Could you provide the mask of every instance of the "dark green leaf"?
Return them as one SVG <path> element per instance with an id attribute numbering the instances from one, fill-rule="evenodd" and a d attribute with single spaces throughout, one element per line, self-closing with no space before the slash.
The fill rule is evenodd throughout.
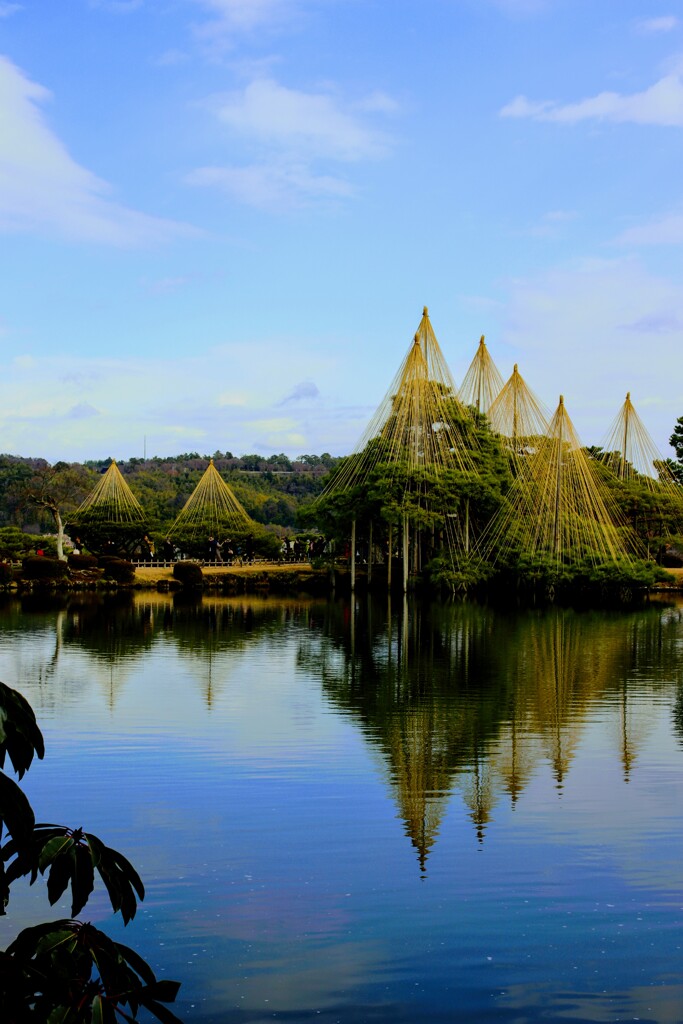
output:
<path id="1" fill-rule="evenodd" d="M 32 762 L 34 754 L 40 758 L 44 757 L 44 745 L 42 735 L 37 725 L 34 712 L 27 700 L 17 691 L 0 682 L 0 768 L 4 767 L 5 757 L 8 755 L 17 774 L 21 778 Z"/>
<path id="2" fill-rule="evenodd" d="M 59 856 L 66 853 L 73 845 L 73 839 L 68 835 L 57 835 L 46 842 L 40 853 L 38 863 L 41 873 Z"/>
<path id="3" fill-rule="evenodd" d="M 91 854 L 88 846 L 78 844 L 73 850 L 74 860 L 74 868 L 72 878 L 72 916 L 76 916 L 86 904 L 94 886 L 94 872 Z"/>
<path id="4" fill-rule="evenodd" d="M 53 861 L 48 877 L 47 884 L 47 891 L 50 904 L 53 905 L 63 894 L 72 877 L 74 869 L 74 863 L 70 852 Z"/>
<path id="5" fill-rule="evenodd" d="M 182 1024 L 182 1021 L 166 1007 L 154 1000 L 144 1000 L 143 1005 L 163 1024 Z"/>
<path id="6" fill-rule="evenodd" d="M 156 977 L 152 969 L 142 957 L 134 950 L 121 943 L 115 943 L 120 954 L 147 985 L 156 983 Z"/>
<path id="7" fill-rule="evenodd" d="M 3 821 L 10 835 L 19 842 L 25 841 L 31 836 L 35 820 L 33 811 L 28 800 L 19 786 L 4 773 L 0 772 L 0 821 Z"/>

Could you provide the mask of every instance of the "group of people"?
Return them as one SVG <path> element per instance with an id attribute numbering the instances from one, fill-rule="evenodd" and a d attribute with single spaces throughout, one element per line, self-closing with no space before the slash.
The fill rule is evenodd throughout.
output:
<path id="1" fill-rule="evenodd" d="M 324 537 L 320 537 L 312 539 L 295 537 L 294 539 L 288 537 L 283 540 L 281 551 L 283 560 L 287 562 L 299 562 L 308 561 L 313 558 L 322 556 L 325 552 L 326 548 L 326 541 Z"/>
<path id="2" fill-rule="evenodd" d="M 230 538 L 226 538 L 222 542 L 212 535 L 208 537 L 206 559 L 210 562 L 220 562 L 226 564 L 251 564 L 254 560 L 254 539 L 249 535 L 242 541 L 235 541 Z"/>

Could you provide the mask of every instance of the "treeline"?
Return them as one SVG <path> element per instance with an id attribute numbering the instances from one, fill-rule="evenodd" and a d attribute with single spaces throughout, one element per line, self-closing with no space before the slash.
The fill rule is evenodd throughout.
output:
<path id="1" fill-rule="evenodd" d="M 302 455 L 293 461 L 282 453 L 265 457 L 257 454 L 234 455 L 230 452 L 217 451 L 211 455 L 189 452 L 166 458 L 133 458 L 116 462 L 124 477 L 145 511 L 150 530 L 161 535 L 168 529 L 196 486 L 211 459 L 251 518 L 259 523 L 274 525 L 290 531 L 299 529 L 299 509 L 310 502 L 322 491 L 324 478 L 339 460 L 328 453 L 320 455 Z M 41 484 L 49 474 L 67 483 L 60 502 L 65 512 L 76 508 L 110 465 L 111 459 L 89 460 L 84 463 L 57 463 L 51 466 L 46 460 L 3 454 L 0 458 L 0 525 L 50 532 L 54 530 L 54 520 L 48 511 L 32 500 L 27 500 L 27 495 L 40 493 Z"/>

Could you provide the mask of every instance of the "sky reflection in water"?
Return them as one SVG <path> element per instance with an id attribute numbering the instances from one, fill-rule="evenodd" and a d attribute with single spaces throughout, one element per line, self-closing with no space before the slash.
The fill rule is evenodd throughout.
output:
<path id="1" fill-rule="evenodd" d="M 86 915 L 140 950 L 164 974 L 182 980 L 180 1015 L 189 1021 L 235 1022 L 602 1021 L 625 1019 L 678 1023 L 683 1017 L 683 824 L 683 617 L 679 606 L 657 604 L 632 612 L 533 610 L 506 614 L 468 604 L 432 606 L 336 601 L 209 599 L 197 604 L 156 596 L 67 600 L 57 609 L 9 601 L 0 609 L 0 678 L 31 699 L 46 738 L 47 756 L 25 779 L 40 818 L 88 827 L 127 853 L 142 873 L 149 894 L 132 926 L 124 934 L 97 893 Z M 27 922 L 57 914 L 37 888 L 14 895 L 0 938 Z"/>

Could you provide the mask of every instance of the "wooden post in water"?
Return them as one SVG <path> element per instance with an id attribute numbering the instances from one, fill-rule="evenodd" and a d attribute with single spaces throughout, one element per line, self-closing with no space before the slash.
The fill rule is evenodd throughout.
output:
<path id="1" fill-rule="evenodd" d="M 402 546 L 403 552 L 403 590 L 404 594 L 407 593 L 408 585 L 409 559 L 409 540 L 408 519 L 407 515 L 404 515 L 403 522 L 403 542 Z"/>
<path id="2" fill-rule="evenodd" d="M 369 528 L 368 548 L 367 571 L 367 582 L 369 588 L 372 578 L 373 541 L 373 523 L 370 519 Z"/>
<path id="3" fill-rule="evenodd" d="M 393 524 L 389 523 L 388 540 L 388 552 L 387 575 L 387 583 L 388 591 L 391 592 L 392 574 L 392 564 L 393 542 Z"/>
<path id="4" fill-rule="evenodd" d="M 355 592 L 355 573 L 356 567 L 355 563 L 356 553 L 356 520 L 355 517 L 352 521 L 351 534 L 351 558 L 350 562 L 351 580 L 351 591 Z"/>

